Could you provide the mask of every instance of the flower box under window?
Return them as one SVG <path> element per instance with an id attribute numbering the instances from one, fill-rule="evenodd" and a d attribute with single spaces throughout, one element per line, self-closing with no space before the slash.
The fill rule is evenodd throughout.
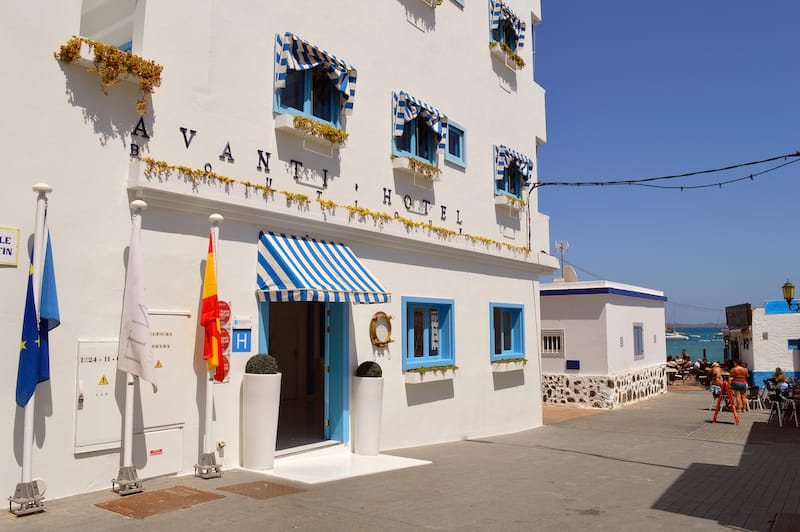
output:
<path id="1" fill-rule="evenodd" d="M 403 173 L 407 173 L 416 177 L 418 176 L 423 177 L 429 181 L 438 181 L 441 175 L 441 171 L 438 166 L 424 163 L 412 158 L 403 156 L 393 157 L 392 162 L 393 168 Z"/>
<path id="2" fill-rule="evenodd" d="M 340 142 L 333 142 L 320 134 L 316 134 L 303 128 L 301 123 L 298 125 L 298 120 L 304 120 L 310 122 L 314 122 L 309 119 L 286 113 L 276 115 L 275 126 L 276 131 L 281 131 L 303 140 L 303 148 L 316 153 L 320 149 L 325 151 L 322 154 L 332 156 L 334 149 L 338 149 L 344 146 L 344 141 Z M 324 127 L 324 124 L 318 123 L 319 124 Z"/>
<path id="3" fill-rule="evenodd" d="M 526 207 L 526 202 L 519 198 L 505 194 L 498 194 L 494 196 L 494 201 L 495 205 L 507 207 L 514 210 L 522 210 Z"/>
<path id="4" fill-rule="evenodd" d="M 492 371 L 496 373 L 502 372 L 506 372 L 523 370 L 526 364 L 526 361 L 499 361 L 491 363 Z"/>
<path id="5" fill-rule="evenodd" d="M 493 42 L 490 47 L 491 55 L 498 59 L 501 62 L 508 68 L 513 71 L 515 71 L 524 66 L 524 63 L 520 64 L 521 58 L 515 54 L 517 59 L 516 59 L 499 44 L 501 43 Z"/>
<path id="6" fill-rule="evenodd" d="M 404 373 L 405 383 L 410 384 L 416 384 L 454 379 L 456 368 L 448 368 L 446 369 L 430 369 L 422 371 L 414 370 L 409 370 Z"/>

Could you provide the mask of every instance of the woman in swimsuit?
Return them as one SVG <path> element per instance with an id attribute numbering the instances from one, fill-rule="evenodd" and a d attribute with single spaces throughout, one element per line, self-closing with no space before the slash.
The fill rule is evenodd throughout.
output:
<path id="1" fill-rule="evenodd" d="M 730 377 L 732 381 L 731 388 L 734 394 L 735 402 L 737 410 L 741 412 L 747 410 L 747 405 L 746 394 L 748 387 L 747 381 L 749 374 L 748 370 L 740 365 L 739 360 L 734 360 L 734 366 L 730 371 Z"/>

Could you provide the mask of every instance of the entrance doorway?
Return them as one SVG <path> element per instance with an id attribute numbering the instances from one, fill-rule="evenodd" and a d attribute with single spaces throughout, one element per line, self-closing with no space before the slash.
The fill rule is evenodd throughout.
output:
<path id="1" fill-rule="evenodd" d="M 326 397 L 325 380 L 325 303 L 305 302 L 284 302 L 271 304 L 269 310 L 269 351 L 278 361 L 282 375 L 276 451 L 326 441 L 325 426 L 325 401 Z"/>

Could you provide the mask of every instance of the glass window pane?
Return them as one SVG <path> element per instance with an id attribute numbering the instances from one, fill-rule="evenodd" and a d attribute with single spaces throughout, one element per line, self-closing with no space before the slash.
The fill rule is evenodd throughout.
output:
<path id="1" fill-rule="evenodd" d="M 430 315 L 430 356 L 435 357 L 439 355 L 439 310 L 436 308 L 429 309 Z"/>
<path id="2" fill-rule="evenodd" d="M 424 309 L 420 308 L 413 308 L 413 335 L 414 357 L 421 357 L 425 356 L 424 349 L 424 342 L 425 322 Z"/>
<path id="3" fill-rule="evenodd" d="M 287 70 L 286 85 L 281 91 L 280 97 L 282 106 L 296 109 L 302 111 L 305 97 L 304 95 L 305 91 L 305 71 Z"/>
<path id="4" fill-rule="evenodd" d="M 412 131 L 415 125 L 413 120 L 405 123 L 402 136 L 395 137 L 396 146 L 399 151 L 410 152 L 411 150 L 411 143 Z"/>
<path id="5" fill-rule="evenodd" d="M 462 141 L 461 132 L 451 128 L 449 131 L 448 146 L 448 150 L 450 154 L 457 158 L 461 158 L 462 146 Z"/>
<path id="6" fill-rule="evenodd" d="M 333 96 L 335 89 L 333 82 L 321 68 L 317 68 L 312 71 L 312 114 L 317 117 L 330 122 L 334 122 L 333 103 Z"/>
<path id="7" fill-rule="evenodd" d="M 510 311 L 503 311 L 502 314 L 503 336 L 503 351 L 510 351 L 512 348 L 512 317 Z"/>
<path id="8" fill-rule="evenodd" d="M 416 127 L 416 155 L 423 159 L 432 160 L 431 150 L 433 142 L 433 132 L 430 126 L 426 124 L 424 119 L 418 117 Z"/>
<path id="9" fill-rule="evenodd" d="M 499 308 L 494 308 L 493 317 L 494 341 L 494 354 L 502 354 L 502 310 Z"/>

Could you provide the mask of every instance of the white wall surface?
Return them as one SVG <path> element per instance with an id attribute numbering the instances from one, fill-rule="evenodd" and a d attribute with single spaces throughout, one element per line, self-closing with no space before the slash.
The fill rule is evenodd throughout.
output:
<path id="1" fill-rule="evenodd" d="M 492 144 L 505 144 L 535 159 L 536 139 L 545 140 L 544 90 L 533 82 L 527 68 L 513 75 L 489 56 L 487 4 L 469 1 L 463 10 L 449 0 L 434 11 L 415 0 L 369 4 L 347 0 L 317 17 L 319 2 L 192 1 L 146 2 L 139 26 L 143 36 L 133 49 L 166 67 L 144 121 L 150 140 L 131 134 L 139 120 L 134 103 L 139 96 L 135 85 L 121 83 L 102 95 L 96 75 L 53 58 L 53 52 L 80 30 L 80 0 L 6 3 L 0 33 L 8 77 L 0 92 L 7 104 L 0 136 L 3 193 L 0 197 L 0 225 L 21 228 L 23 248 L 33 231 L 34 183 L 44 181 L 53 186 L 48 214 L 52 234 L 62 325 L 51 334 L 51 380 L 37 389 L 33 476 L 46 478 L 49 499 L 107 487 L 120 466 L 118 450 L 73 455 L 78 340 L 115 339 L 118 335 L 130 225 L 129 202 L 140 194 L 151 206 L 143 213 L 142 250 L 149 308 L 188 310 L 196 326 L 211 212 L 223 213 L 218 260 L 220 298 L 230 301 L 233 313 L 256 316 L 255 283 L 256 239 L 260 228 L 345 241 L 393 294 L 392 304 L 352 307 L 351 367 L 374 356 L 366 331 L 373 311 L 384 310 L 399 317 L 401 295 L 455 298 L 457 378 L 442 386 L 410 389 L 402 380 L 399 342 L 381 360 L 386 378 L 384 432 L 382 449 L 525 429 L 541 424 L 538 354 L 539 338 L 536 286 L 538 275 L 552 272 L 557 262 L 548 253 L 548 217 L 539 214 L 536 193 L 531 199 L 534 238 L 531 255 L 453 237 L 446 239 L 394 223 L 382 226 L 350 216 L 344 208 L 326 214 L 313 202 L 307 210 L 278 199 L 244 195 L 242 187 L 147 178 L 129 157 L 132 142 L 141 146 L 143 155 L 200 170 L 208 162 L 218 174 L 263 184 L 266 175 L 256 170 L 258 148 L 272 153 L 270 177 L 274 188 L 316 197 L 316 188 L 294 182 L 289 160 L 302 160 L 310 181 L 327 169 L 331 181 L 322 198 L 392 213 L 516 246 L 527 246 L 525 217 L 494 207 L 492 195 Z M 331 159 L 303 150 L 302 142 L 273 130 L 273 43 L 275 34 L 290 30 L 346 59 L 360 70 L 354 112 L 346 121 L 347 146 Z M 390 170 L 390 106 L 392 90 L 405 90 L 434 106 L 467 129 L 467 171 L 442 163 L 442 180 L 422 187 Z M 20 475 L 22 414 L 13 401 L 27 268 L 24 251 L 19 266 L 0 269 L 0 333 L 7 356 L 0 361 L 0 374 L 5 375 L 6 401 L 0 401 L 0 419 L 13 428 L 0 446 L 0 492 L 11 494 Z M 489 368 L 488 301 L 525 304 L 527 368 L 496 377 Z M 200 329 L 184 349 L 180 363 L 189 369 L 180 385 L 191 390 L 177 407 L 183 412 L 181 473 L 189 473 L 198 456 L 204 395 Z M 232 355 L 230 383 L 215 386 L 214 439 L 228 442 L 221 462 L 225 468 L 239 465 L 239 392 L 246 353 Z M 429 200 L 434 208 L 429 216 L 406 213 L 403 195 Z M 538 1 L 510 3 L 528 22 L 541 11 Z M 219 161 L 226 143 L 230 143 L 235 163 Z M 180 126 L 198 131 L 187 149 Z M 383 205 L 383 188 L 393 189 L 392 206 Z M 446 220 L 437 219 L 441 204 L 449 207 Z M 530 58 L 530 39 L 522 55 Z"/>
<path id="2" fill-rule="evenodd" d="M 788 340 L 800 338 L 800 314 L 765 314 L 764 308 L 753 308 L 752 341 L 751 345 L 753 362 L 752 369 L 756 371 L 772 372 L 776 367 L 780 367 L 784 371 L 800 371 L 800 352 L 788 349 Z M 763 333 L 767 333 L 767 339 L 763 339 Z"/>

